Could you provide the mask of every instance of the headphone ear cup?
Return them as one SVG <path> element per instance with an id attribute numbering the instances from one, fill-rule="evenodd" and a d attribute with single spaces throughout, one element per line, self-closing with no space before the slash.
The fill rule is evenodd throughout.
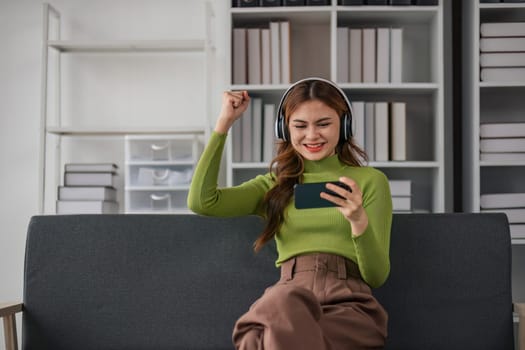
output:
<path id="1" fill-rule="evenodd" d="M 284 116 L 281 114 L 277 116 L 275 124 L 275 134 L 277 138 L 282 140 L 284 141 L 288 141 L 288 134 L 284 120 Z"/>
<path id="2" fill-rule="evenodd" d="M 346 112 L 343 117 L 342 116 L 340 131 L 340 140 L 341 142 L 345 142 L 349 140 L 352 136 L 352 122 L 351 117 Z"/>

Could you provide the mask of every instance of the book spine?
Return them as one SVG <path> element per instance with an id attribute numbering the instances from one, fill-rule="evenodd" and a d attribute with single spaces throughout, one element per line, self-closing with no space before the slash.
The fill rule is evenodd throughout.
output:
<path id="1" fill-rule="evenodd" d="M 281 67 L 280 56 L 281 56 L 280 51 L 281 44 L 280 43 L 280 27 L 279 22 L 270 22 L 270 33 L 271 55 L 271 80 L 272 84 L 279 84 L 281 79 L 281 72 L 280 65 Z"/>
<path id="2" fill-rule="evenodd" d="M 262 84 L 271 84 L 271 52 L 270 33 L 269 29 L 266 28 L 261 30 L 261 45 L 262 77 Z"/>
<path id="3" fill-rule="evenodd" d="M 404 161 L 407 159 L 406 154 L 406 103 L 400 102 L 393 102 L 391 105 L 391 141 L 391 160 L 398 161 Z"/>
<path id="4" fill-rule="evenodd" d="M 363 33 L 362 29 L 350 29 L 349 60 L 349 66 L 350 64 L 349 73 L 349 81 L 352 83 L 360 83 L 363 81 L 362 72 L 362 51 Z"/>
<path id="5" fill-rule="evenodd" d="M 247 30 L 248 44 L 248 84 L 261 84 L 262 79 L 261 78 L 261 30 L 257 28 L 251 28 Z"/>
<path id="6" fill-rule="evenodd" d="M 349 67 L 348 63 L 349 45 L 349 28 L 345 27 L 337 27 L 337 58 L 336 56 L 337 63 L 337 81 L 342 83 L 349 82 Z"/>
<path id="7" fill-rule="evenodd" d="M 247 67 L 246 46 L 246 28 L 233 28 L 233 67 L 232 72 L 233 76 L 232 78 L 233 84 L 246 84 L 247 80 L 246 67 Z"/>
<path id="8" fill-rule="evenodd" d="M 280 49 L 281 57 L 281 84 L 290 84 L 291 80 L 290 42 L 290 22 L 286 21 L 280 23 L 280 35 L 281 51 Z"/>
<path id="9" fill-rule="evenodd" d="M 391 41 L 390 50 L 391 48 L 390 59 L 390 82 L 395 83 L 402 83 L 402 71 L 403 65 L 402 61 L 403 49 L 403 28 L 392 28 L 390 31 Z"/>
<path id="10" fill-rule="evenodd" d="M 377 55 L 376 76 L 376 81 L 382 83 L 386 83 L 390 81 L 390 28 L 377 28 L 377 46 L 376 51 Z"/>
<path id="11" fill-rule="evenodd" d="M 389 125 L 388 102 L 376 102 L 375 111 L 375 161 L 389 161 Z"/>
<path id="12" fill-rule="evenodd" d="M 376 82 L 376 32 L 375 28 L 364 28 L 363 31 L 363 57 L 362 61 L 363 67 L 363 82 L 368 83 L 372 83 Z"/>
<path id="13" fill-rule="evenodd" d="M 262 162 L 262 98 L 253 98 L 252 119 L 252 162 Z"/>

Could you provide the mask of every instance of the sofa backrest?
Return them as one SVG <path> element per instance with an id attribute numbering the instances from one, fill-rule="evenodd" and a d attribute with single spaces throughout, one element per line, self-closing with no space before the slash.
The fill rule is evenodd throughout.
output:
<path id="1" fill-rule="evenodd" d="M 391 241 L 391 273 L 386 283 L 373 292 L 389 312 L 389 335 L 386 348 L 390 350 L 496 350 L 514 350 L 511 284 L 511 245 L 507 217 L 503 214 L 458 214 L 424 214 L 396 215 L 393 221 Z"/>
<path id="2" fill-rule="evenodd" d="M 234 322 L 269 285 L 278 279 L 279 272 L 275 265 L 276 256 L 269 246 L 258 254 L 253 253 L 252 244 L 262 228 L 262 222 L 256 217 L 229 219 L 210 218 L 193 215 L 72 215 L 33 217 L 29 226 L 26 253 L 23 330 L 23 349 L 116 349 L 232 349 L 231 334 Z"/>
<path id="3" fill-rule="evenodd" d="M 32 218 L 28 230 L 24 287 L 23 349 L 214 349 L 232 349 L 231 334 L 234 322 L 267 287 L 278 279 L 279 273 L 274 264 L 276 257 L 272 244 L 258 254 L 253 254 L 252 245 L 264 223 L 255 217 L 233 218 L 211 218 L 192 215 L 71 215 L 67 216 L 37 216 Z M 391 252 L 391 274 L 386 284 L 374 292 L 390 314 L 388 349 L 512 349 L 512 311 L 510 287 L 510 242 L 506 216 L 495 214 L 415 214 L 411 215 L 395 215 L 393 222 Z"/>

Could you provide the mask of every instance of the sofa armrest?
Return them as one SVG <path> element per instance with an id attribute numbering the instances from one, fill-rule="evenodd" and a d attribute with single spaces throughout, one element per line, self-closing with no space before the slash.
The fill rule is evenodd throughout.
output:
<path id="1" fill-rule="evenodd" d="M 18 350 L 17 338 L 16 325 L 16 321 L 15 314 L 23 311 L 23 303 L 0 303 L 0 316 L 3 320 L 4 325 L 4 329 L 5 345 L 6 350 Z"/>
<path id="2" fill-rule="evenodd" d="M 525 303 L 514 303 L 514 310 L 518 315 L 519 320 L 518 333 L 518 341 L 519 347 L 517 348 L 525 348 Z"/>

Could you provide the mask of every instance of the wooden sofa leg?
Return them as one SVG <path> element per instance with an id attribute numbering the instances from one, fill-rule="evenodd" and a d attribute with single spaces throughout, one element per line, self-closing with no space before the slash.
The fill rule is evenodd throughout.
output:
<path id="1" fill-rule="evenodd" d="M 16 321 L 14 313 L 13 315 L 9 315 L 4 317 L 4 330 L 5 344 L 6 350 L 18 350 L 17 338 L 16 325 Z"/>

